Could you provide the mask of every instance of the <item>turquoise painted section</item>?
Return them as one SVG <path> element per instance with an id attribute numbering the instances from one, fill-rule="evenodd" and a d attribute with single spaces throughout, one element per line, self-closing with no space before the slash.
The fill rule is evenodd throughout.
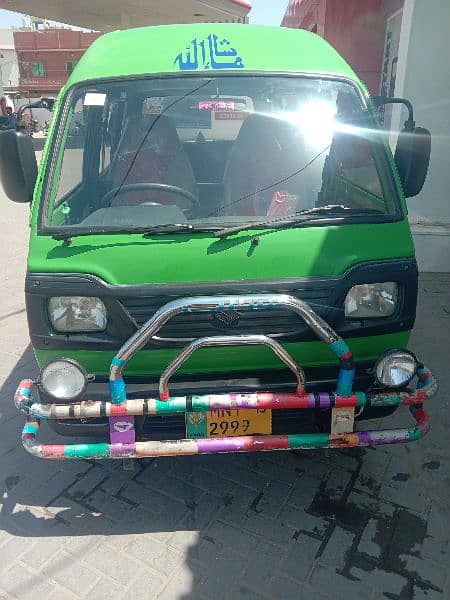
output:
<path id="1" fill-rule="evenodd" d="M 340 338 L 335 342 L 331 344 L 330 343 L 330 347 L 336 355 L 340 358 L 344 355 L 348 353 L 350 350 L 346 342 L 341 338 Z"/>
<path id="2" fill-rule="evenodd" d="M 93 459 L 100 459 L 104 458 L 106 459 L 110 458 L 110 446 L 106 443 L 98 443 L 94 444 L 80 444 L 68 445 L 64 447 L 64 458 Z"/>
<path id="3" fill-rule="evenodd" d="M 125 361 L 119 358 L 115 357 L 112 360 L 112 365 L 119 367 L 123 366 L 125 363 Z"/>
<path id="4" fill-rule="evenodd" d="M 343 396 L 347 396 L 351 395 L 352 391 L 352 387 L 355 373 L 355 369 L 351 370 L 341 369 L 338 376 L 337 394 Z"/>
<path id="5" fill-rule="evenodd" d="M 38 427 L 35 425 L 31 423 L 27 423 L 24 425 L 23 432 L 24 434 L 28 434 L 27 433 L 31 434 L 36 435 L 38 431 Z"/>
<path id="6" fill-rule="evenodd" d="M 109 382 L 111 401 L 114 404 L 121 404 L 126 401 L 126 386 L 123 378 L 117 380 Z"/>

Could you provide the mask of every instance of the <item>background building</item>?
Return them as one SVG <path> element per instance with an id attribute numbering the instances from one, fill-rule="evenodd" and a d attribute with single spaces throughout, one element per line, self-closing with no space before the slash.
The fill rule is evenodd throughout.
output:
<path id="1" fill-rule="evenodd" d="M 21 96 L 27 98 L 46 96 L 54 96 L 64 84 L 83 53 L 100 34 L 59 28 L 48 28 L 44 30 L 29 30 L 13 31 L 14 42 L 19 64 L 19 79 L 17 89 Z"/>
<path id="2" fill-rule="evenodd" d="M 247 17 L 252 5 L 246 0 L 120 0 L 76 0 L 72 1 L 38 0 L 0 0 L 0 8 L 35 15 L 59 22 L 104 32 L 133 27 L 173 23 L 212 22 L 247 22 Z"/>
<path id="3" fill-rule="evenodd" d="M 78 0 L 74 2 L 55 2 L 51 0 L 14 0 L 14 10 L 27 12 L 31 10 L 42 17 L 23 16 L 23 28 L 0 32 L 0 42 L 6 51 L 2 54 L 0 46 L 0 98 L 6 93 L 9 104 L 14 101 L 16 108 L 26 101 L 43 96 L 56 95 L 63 85 L 83 53 L 101 33 L 124 28 L 173 23 L 210 22 L 232 22 L 247 23 L 251 6 L 247 0 L 174 0 L 148 0 L 144 3 L 140 0 L 124 0 L 118 3 L 113 0 Z M 54 21 L 69 23 L 91 30 L 90 32 L 55 25 Z M 47 111 L 36 110 L 34 115 L 42 125 L 49 117 Z M 0 0 L 0 8 L 11 9 L 10 0 Z"/>
<path id="4" fill-rule="evenodd" d="M 2 96 L 4 92 L 8 92 L 16 89 L 18 85 L 19 71 L 17 56 L 15 49 L 14 42 L 13 33 L 11 29 L 0 29 L 0 96 Z"/>
<path id="5" fill-rule="evenodd" d="M 332 44 L 346 59 L 365 82 L 373 94 L 406 97 L 414 103 L 416 123 L 430 129 L 432 136 L 432 153 L 428 177 L 422 192 L 416 197 L 408 199 L 409 214 L 420 268 L 425 271 L 450 272 L 450 214 L 448 194 L 450 179 L 448 148 L 450 137 L 450 64 L 448 58 L 450 50 L 449 28 L 450 24 L 450 0 L 435 0 L 431 3 L 424 0 L 325 0 L 291 0 L 282 23 L 286 27 L 307 29 L 316 32 Z M 401 130 L 405 117 L 404 109 L 386 110 L 385 125 L 395 131 Z"/>

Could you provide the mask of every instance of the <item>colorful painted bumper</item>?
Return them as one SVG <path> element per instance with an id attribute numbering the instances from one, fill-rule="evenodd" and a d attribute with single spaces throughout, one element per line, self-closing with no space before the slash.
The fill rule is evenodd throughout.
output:
<path id="1" fill-rule="evenodd" d="M 310 394 L 306 393 L 262 393 L 170 398 L 167 402 L 155 399 L 141 400 L 129 400 L 119 405 L 108 402 L 87 401 L 66 405 L 33 403 L 31 392 L 33 383 L 30 379 L 21 382 L 15 396 L 16 407 L 28 416 L 22 435 L 24 448 L 33 455 L 48 459 L 113 459 L 213 453 L 248 452 L 276 450 L 328 448 L 404 443 L 417 440 L 427 433 L 429 428 L 429 419 L 422 404 L 436 392 L 435 378 L 423 367 L 418 373 L 418 386 L 416 391 L 365 393 L 357 392 L 349 396 L 341 396 L 331 393 Z M 187 409 L 192 412 L 234 408 L 283 410 L 288 408 L 307 409 L 315 408 L 328 409 L 352 407 L 359 413 L 368 407 L 387 407 L 408 406 L 416 424 L 407 428 L 399 429 L 352 432 L 341 434 L 305 434 L 252 436 L 115 443 L 103 443 L 60 445 L 43 445 L 37 441 L 40 419 L 93 418 L 103 417 L 116 418 L 131 418 L 137 416 L 185 413 Z"/>
<path id="2" fill-rule="evenodd" d="M 112 361 L 109 381 L 111 402 L 84 401 L 61 404 L 43 404 L 32 401 L 32 380 L 22 381 L 15 395 L 16 408 L 28 415 L 21 441 L 28 452 L 40 457 L 50 459 L 66 459 L 70 458 L 101 459 L 137 458 L 158 456 L 321 448 L 335 448 L 409 442 L 421 438 L 429 430 L 429 419 L 423 408 L 424 401 L 435 393 L 437 388 L 434 377 L 423 366 L 419 367 L 417 388 L 415 392 L 406 391 L 369 393 L 353 392 L 353 382 L 355 371 L 352 354 L 346 343 L 309 305 L 297 298 L 282 294 L 260 294 L 228 297 L 195 297 L 176 300 L 163 306 L 124 344 Z M 272 310 L 274 308 L 296 312 L 334 354 L 339 362 L 336 393 L 309 394 L 305 388 L 305 376 L 303 370 L 277 340 L 261 335 L 237 335 L 208 337 L 194 340 L 172 361 L 161 375 L 159 389 L 159 399 L 128 400 L 123 372 L 128 362 L 174 316 L 188 312 L 220 312 Z M 269 347 L 292 372 L 297 382 L 296 392 L 290 393 L 259 392 L 251 394 L 238 393 L 187 397 L 170 397 L 169 380 L 194 351 L 204 347 L 246 345 L 257 345 Z M 238 409 L 262 410 L 311 409 L 332 410 L 331 434 L 264 435 L 139 442 L 135 440 L 134 417 Z M 109 422 L 110 443 L 59 445 L 43 445 L 37 441 L 40 419 L 94 419 L 107 417 Z M 354 417 L 370 407 L 396 407 L 401 405 L 408 406 L 416 424 L 403 429 L 355 432 L 353 427 Z"/>

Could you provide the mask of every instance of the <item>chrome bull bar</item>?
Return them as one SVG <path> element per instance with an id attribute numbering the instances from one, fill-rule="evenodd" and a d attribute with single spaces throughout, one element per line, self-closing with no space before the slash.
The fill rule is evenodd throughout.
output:
<path id="1" fill-rule="evenodd" d="M 407 442 L 421 438 L 429 429 L 429 420 L 422 406 L 424 400 L 432 396 L 437 388 L 435 379 L 422 365 L 418 372 L 418 383 L 416 392 L 387 392 L 373 394 L 353 393 L 352 389 L 355 370 L 352 355 L 345 341 L 302 300 L 283 294 L 260 294 L 224 297 L 193 297 L 170 302 L 157 311 L 122 347 L 112 360 L 109 379 L 111 402 L 84 401 L 67 404 L 44 404 L 33 402 L 31 395 L 33 383 L 30 379 L 21 382 L 15 396 L 16 407 L 28 415 L 22 436 L 23 445 L 31 454 L 50 459 L 79 458 L 99 459 L 104 458 L 137 458 L 157 456 L 223 452 L 240 452 L 289 449 L 330 448 Z M 161 375 L 159 387 L 160 399 L 128 400 L 123 373 L 127 363 L 174 316 L 187 312 L 248 311 L 270 310 L 284 308 L 297 313 L 338 358 L 340 365 L 336 393 L 308 394 L 305 389 L 305 379 L 303 371 L 285 349 L 273 339 L 262 335 L 241 335 L 200 338 L 187 345 Z M 238 408 L 279 410 L 293 408 L 309 409 L 318 408 L 333 410 L 355 408 L 361 411 L 370 406 L 394 406 L 407 405 L 415 420 L 415 426 L 403 429 L 357 432 L 350 430 L 343 433 L 251 436 L 139 442 L 135 440 L 134 417 L 159 414 L 169 414 Z M 257 392 L 253 394 L 227 394 L 170 398 L 169 380 L 194 351 L 202 347 L 248 345 L 262 344 L 269 347 L 294 374 L 297 381 L 297 391 L 292 393 L 275 393 Z M 59 445 L 42 445 L 36 440 L 40 419 L 78 419 L 108 417 L 110 429 L 110 443 Z"/>
<path id="2" fill-rule="evenodd" d="M 264 345 L 270 348 L 280 359 L 294 374 L 297 380 L 297 392 L 302 393 L 305 388 L 305 376 L 303 370 L 297 364 L 288 352 L 276 341 L 266 336 L 260 335 L 250 335 L 242 336 L 236 335 L 234 336 L 219 336 L 200 338 L 192 342 L 182 350 L 182 352 L 170 363 L 161 376 L 159 384 L 159 393 L 161 400 L 166 401 L 170 399 L 170 393 L 168 384 L 169 380 L 188 358 L 197 350 L 206 347 L 249 345 Z"/>

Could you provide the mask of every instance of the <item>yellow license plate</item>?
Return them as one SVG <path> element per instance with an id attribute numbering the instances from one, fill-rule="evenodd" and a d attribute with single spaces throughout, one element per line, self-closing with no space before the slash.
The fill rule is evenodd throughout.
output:
<path id="1" fill-rule="evenodd" d="M 201 413 L 186 413 L 186 430 L 188 438 L 213 437 L 222 437 L 271 434 L 272 430 L 272 415 L 270 409 L 257 409 L 253 410 L 247 409 L 232 409 L 230 410 L 218 410 Z"/>

